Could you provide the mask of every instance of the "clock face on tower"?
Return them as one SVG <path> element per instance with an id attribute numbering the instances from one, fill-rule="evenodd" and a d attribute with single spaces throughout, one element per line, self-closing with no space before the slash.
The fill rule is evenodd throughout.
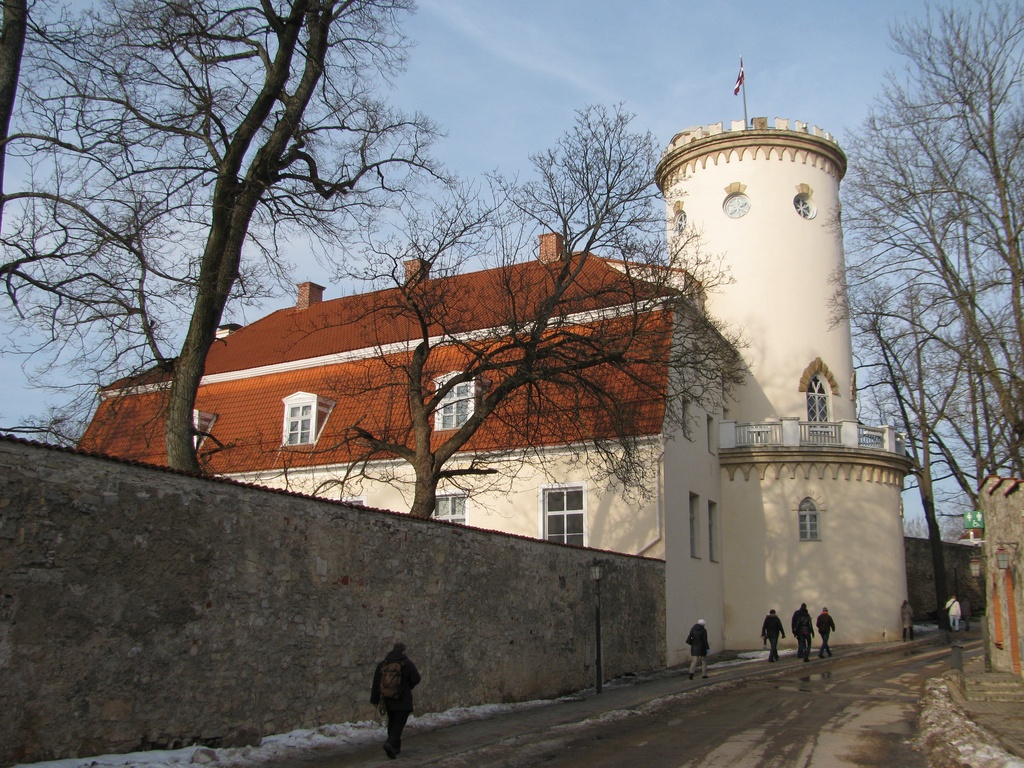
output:
<path id="1" fill-rule="evenodd" d="M 750 209 L 750 203 L 749 199 L 746 195 L 737 193 L 727 197 L 723 205 L 723 209 L 730 218 L 738 219 L 745 215 Z"/>

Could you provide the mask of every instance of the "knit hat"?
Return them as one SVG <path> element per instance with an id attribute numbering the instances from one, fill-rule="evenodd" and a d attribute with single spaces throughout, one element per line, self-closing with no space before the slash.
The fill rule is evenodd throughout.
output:
<path id="1" fill-rule="evenodd" d="M 703 619 L 699 619 L 697 623 L 702 626 L 706 624 L 705 620 Z"/>
<path id="2" fill-rule="evenodd" d="M 822 612 L 824 613 L 828 613 L 828 611 L 827 607 L 823 607 Z"/>
<path id="3" fill-rule="evenodd" d="M 396 642 L 393 647 L 392 653 L 404 654 L 406 650 L 405 644 L 400 642 Z"/>

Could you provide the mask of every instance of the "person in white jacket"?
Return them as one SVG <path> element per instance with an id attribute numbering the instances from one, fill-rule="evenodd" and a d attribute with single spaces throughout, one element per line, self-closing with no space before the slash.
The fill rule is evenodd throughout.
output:
<path id="1" fill-rule="evenodd" d="M 950 627 L 951 631 L 959 631 L 959 626 L 961 615 L 961 606 L 955 595 L 952 595 L 945 606 L 948 613 Z"/>

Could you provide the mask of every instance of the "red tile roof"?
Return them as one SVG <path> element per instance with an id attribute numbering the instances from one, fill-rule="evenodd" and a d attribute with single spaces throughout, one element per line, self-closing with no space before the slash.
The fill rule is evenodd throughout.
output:
<path id="1" fill-rule="evenodd" d="M 411 442 L 403 365 L 407 352 L 393 351 L 385 355 L 272 372 L 203 383 L 195 407 L 218 417 L 199 453 L 209 472 L 224 474 L 350 462 L 360 457 L 361 446 L 350 438 L 356 424 L 389 434 L 398 442 Z M 645 333 L 634 345 L 644 348 L 628 373 L 607 366 L 587 372 L 588 381 L 610 392 L 619 406 L 614 415 L 599 407 L 593 394 L 571 382 L 548 382 L 520 391 L 505 401 L 462 450 L 485 451 L 613 437 L 617 428 L 612 419 L 622 419 L 618 427 L 636 435 L 658 434 L 663 420 L 670 318 L 667 313 L 651 313 Z M 313 304 L 308 310 L 281 309 L 214 343 L 206 362 L 207 377 L 404 342 L 416 336 L 417 327 L 400 310 L 399 288 Z M 426 289 L 448 293 L 443 302 L 429 302 L 436 313 L 428 327 L 432 333 L 467 331 L 507 325 L 511 317 L 528 320 L 551 286 L 551 271 L 560 265 L 533 262 L 506 269 L 490 270 L 430 281 Z M 118 396 L 112 392 L 101 403 L 80 444 L 81 449 L 157 464 L 166 464 L 163 430 L 166 392 L 154 391 Z M 586 262 L 576 287 L 559 312 L 580 312 L 622 305 L 632 290 L 620 271 L 593 257 Z M 336 402 L 314 446 L 283 446 L 284 398 L 301 390 Z M 431 359 L 437 375 L 464 368 L 468 349 L 454 345 L 437 349 Z M 447 438 L 446 432 L 435 432 L 435 444 Z"/>

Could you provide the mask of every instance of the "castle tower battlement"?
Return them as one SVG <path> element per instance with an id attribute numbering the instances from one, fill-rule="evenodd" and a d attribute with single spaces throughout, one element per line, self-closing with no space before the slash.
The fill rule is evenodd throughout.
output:
<path id="1" fill-rule="evenodd" d="M 664 152 L 657 169 L 656 180 L 662 192 L 677 180 L 678 176 L 709 164 L 728 163 L 761 157 L 818 165 L 840 182 L 846 172 L 847 160 L 834 136 L 820 127 L 796 120 L 776 118 L 773 127 L 769 127 L 767 117 L 752 118 L 751 127 L 745 127 L 744 121 L 732 121 L 727 130 L 722 122 L 707 125 L 687 128 L 675 135 Z"/>

